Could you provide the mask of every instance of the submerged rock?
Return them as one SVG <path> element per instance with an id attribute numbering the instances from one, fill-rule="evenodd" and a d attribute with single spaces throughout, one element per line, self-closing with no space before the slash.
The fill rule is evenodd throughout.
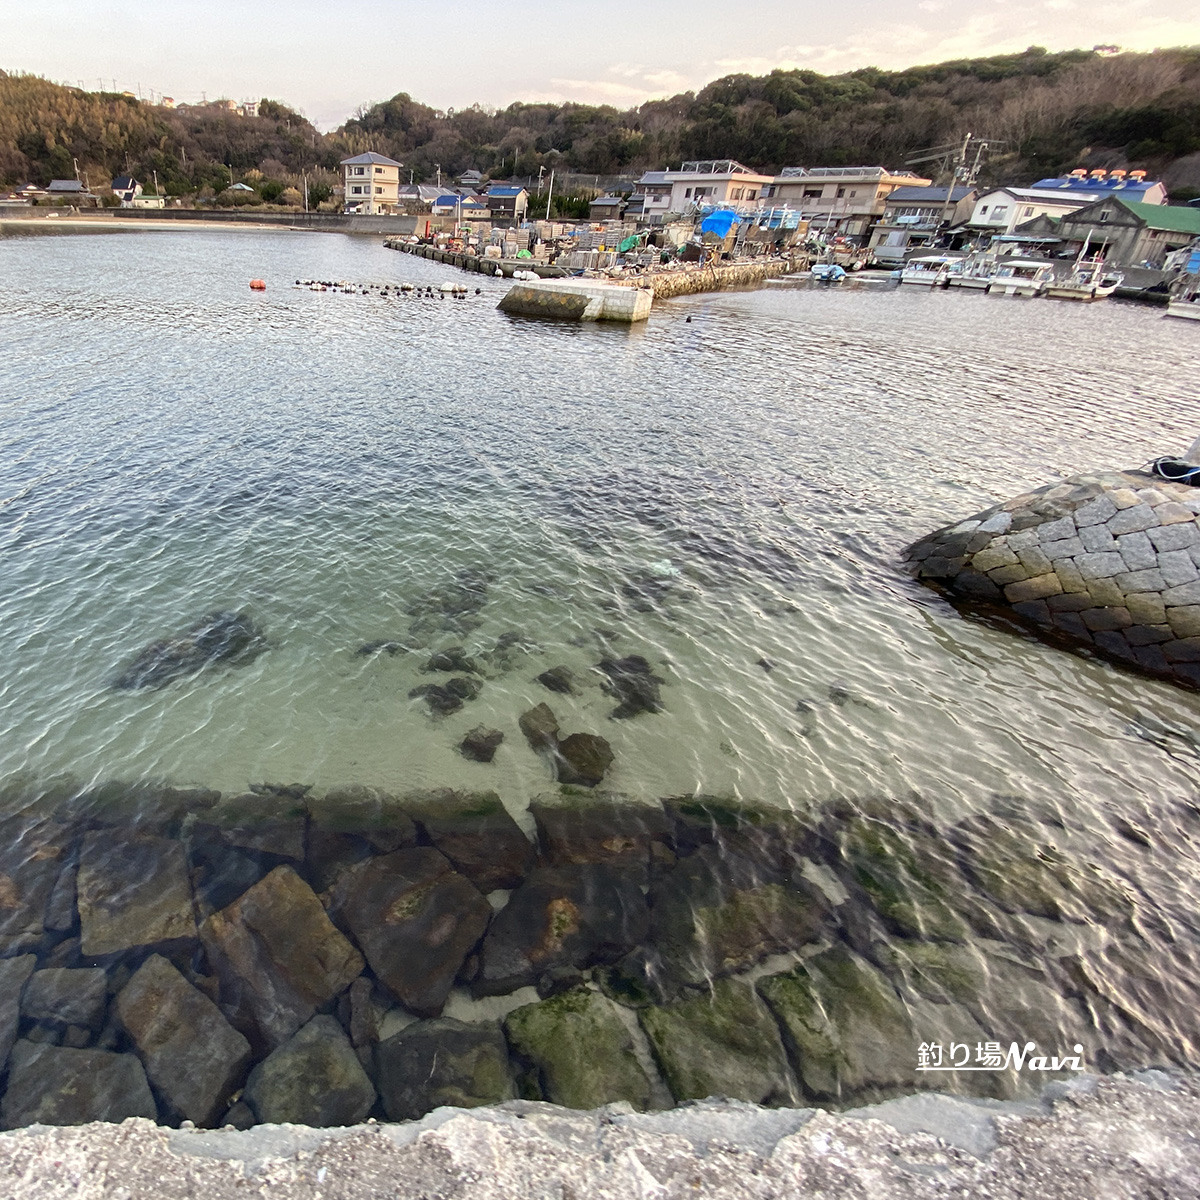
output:
<path id="1" fill-rule="evenodd" d="M 522 714 L 519 718 L 519 726 L 531 748 L 536 751 L 552 749 L 556 746 L 559 729 L 559 723 L 552 710 L 544 702 Z"/>
<path id="2" fill-rule="evenodd" d="M 662 710 L 660 687 L 664 681 L 653 673 L 647 660 L 638 654 L 618 659 L 604 658 L 596 666 L 606 676 L 605 689 L 620 702 L 610 715 L 615 718 L 622 719 L 632 717 L 642 712 L 656 713 Z"/>
<path id="3" fill-rule="evenodd" d="M 482 893 L 517 887 L 532 866 L 535 856 L 534 847 L 505 808 L 496 792 L 459 792 L 443 789 L 408 794 L 404 799 L 409 811 L 428 839 Z"/>
<path id="4" fill-rule="evenodd" d="M 460 744 L 459 749 L 464 758 L 479 762 L 492 762 L 496 751 L 505 738 L 503 732 L 480 725 L 469 731 Z"/>
<path id="5" fill-rule="evenodd" d="M 20 1008 L 23 989 L 37 962 L 36 955 L 29 954 L 0 960 L 0 1070 L 7 1059 L 17 1035 L 20 1018 Z"/>
<path id="6" fill-rule="evenodd" d="M 352 932 L 376 975 L 410 1011 L 420 1016 L 433 1017 L 439 1015 L 462 964 L 485 931 L 492 911 L 485 897 L 434 848 L 416 847 L 372 859 L 346 872 L 339 881 L 332 899 L 333 910 Z"/>
<path id="7" fill-rule="evenodd" d="M 252 1070 L 245 1087 L 245 1099 L 261 1123 L 288 1123 L 322 1127 L 355 1125 L 364 1120 L 376 1101 L 376 1092 L 344 1031 L 332 1016 L 320 1015 L 313 1018 L 291 1038 Z"/>
<path id="8" fill-rule="evenodd" d="M 182 844 L 171 839 L 123 835 L 109 829 L 84 836 L 77 881 L 82 953 L 87 956 L 100 956 L 145 946 L 156 946 L 196 936 L 190 883 Z"/>
<path id="9" fill-rule="evenodd" d="M 227 1022 L 215 1003 L 193 986 L 167 959 L 154 955 L 143 964 L 117 996 L 116 1007 L 118 1018 L 136 1047 L 152 1083 L 175 1115 L 201 1126 L 210 1125 L 224 1112 L 235 1089 L 240 1085 L 251 1060 L 250 1043 Z"/>
<path id="10" fill-rule="evenodd" d="M 0 954 L 11 954 L 40 946 L 47 927 L 46 920 L 50 914 L 50 902 L 64 873 L 72 871 L 72 839 L 68 828 L 53 821 L 10 818 L 0 823 Z M 73 925 L 74 911 L 67 915 Z"/>
<path id="11" fill-rule="evenodd" d="M 649 898 L 652 912 L 654 936 L 666 970 L 681 982 L 698 987 L 717 977 L 737 972 L 772 954 L 797 950 L 819 938 L 828 928 L 828 911 L 798 879 L 769 865 L 723 852 L 719 846 L 709 846 L 682 860 L 675 869 L 652 885 Z"/>
<path id="12" fill-rule="evenodd" d="M 213 612 L 203 617 L 178 636 L 154 642 L 144 648 L 112 683 L 118 689 L 158 688 L 182 676 L 196 673 L 206 666 L 219 662 L 240 665 L 250 662 L 267 648 L 266 638 L 245 612 Z"/>
<path id="13" fill-rule="evenodd" d="M 588 1109 L 623 1100 L 642 1111 L 650 1105 L 652 1084 L 636 1055 L 632 1037 L 613 1001 L 597 993 L 581 988 L 512 1011 L 504 1022 L 510 1045 L 531 1065 L 530 1081 L 542 1098 L 569 1108 Z"/>
<path id="14" fill-rule="evenodd" d="M 725 978 L 715 982 L 710 990 L 666 1006 L 642 1008 L 639 1017 L 674 1098 L 679 1102 L 720 1095 L 753 1103 L 783 1105 L 798 1103 L 799 1092 L 790 1070 L 775 1020 L 750 983 Z"/>
<path id="15" fill-rule="evenodd" d="M 553 692 L 564 694 L 574 694 L 575 690 L 573 672 L 565 664 L 550 668 L 536 677 L 536 681 Z"/>
<path id="16" fill-rule="evenodd" d="M 21 1002 L 21 1015 L 32 1020 L 50 1021 L 63 1025 L 79 1025 L 94 1031 L 103 1026 L 107 1005 L 107 976 L 102 968 L 44 968 L 33 973 L 25 987 Z"/>
<path id="17" fill-rule="evenodd" d="M 473 658 L 469 657 L 462 646 L 454 646 L 433 653 L 420 670 L 424 673 L 442 672 L 447 673 L 460 672 L 466 674 L 482 674 L 481 670 Z"/>
<path id="18" fill-rule="evenodd" d="M 393 656 L 406 652 L 407 648 L 401 641 L 383 639 L 362 644 L 355 651 L 355 657 L 372 657 L 382 653 Z"/>
<path id="19" fill-rule="evenodd" d="M 586 733 L 573 733 L 557 743 L 555 756 L 557 780 L 561 783 L 595 788 L 602 780 L 613 762 L 613 752 L 607 740 L 597 735 Z"/>
<path id="20" fill-rule="evenodd" d="M 452 678 L 442 685 L 436 684 L 421 685 L 410 690 L 408 694 L 410 698 L 422 697 L 426 700 L 432 712 L 443 715 L 458 711 L 466 700 L 473 699 L 478 695 L 480 683 L 465 676 Z"/>
<path id="21" fill-rule="evenodd" d="M 100 1050 L 69 1048 L 21 1040 L 14 1045 L 10 1058 L 8 1087 L 0 1104 L 0 1117 L 5 1128 L 14 1129 L 29 1125 L 80 1125 L 95 1121 L 118 1123 L 130 1117 L 157 1118 L 157 1109 L 142 1066 L 135 1054 L 118 1054 Z"/>
<path id="22" fill-rule="evenodd" d="M 414 1120 L 439 1107 L 473 1108 L 513 1099 L 516 1093 L 505 1040 L 498 1025 L 491 1022 L 469 1024 L 445 1018 L 418 1022 L 378 1044 L 375 1057 L 378 1088 L 389 1120 L 398 1121 Z"/>
<path id="23" fill-rule="evenodd" d="M 263 1047 L 274 1048 L 292 1036 L 319 1009 L 347 988 L 364 967 L 363 957 L 331 922 L 316 895 L 292 868 L 281 865 L 232 904 L 204 920 L 199 935 L 220 981 L 222 1006 L 236 1027 Z"/>
<path id="24" fill-rule="evenodd" d="M 494 919 L 482 946 L 479 971 L 473 985 L 476 995 L 500 995 L 537 982 L 546 973 L 562 967 L 579 968 L 616 960 L 644 941 L 650 924 L 646 902 L 635 875 L 598 864 L 584 864 L 579 866 L 534 869 Z"/>
<path id="25" fill-rule="evenodd" d="M 304 798 L 309 788 L 304 785 L 269 785 L 251 785 L 253 790 L 245 795 L 227 797 L 204 813 L 193 827 L 193 837 L 199 839 L 212 835 L 230 847 L 254 853 L 274 856 L 275 861 L 286 859 L 298 864 L 305 858 L 305 841 L 308 819 L 308 807 Z"/>
<path id="26" fill-rule="evenodd" d="M 530 803 L 530 813 L 534 819 L 543 856 L 550 865 L 562 866 L 586 863 L 598 863 L 634 869 L 643 880 L 648 876 L 653 850 L 665 850 L 670 837 L 670 825 L 661 805 L 644 803 L 609 793 L 589 795 L 548 795 L 535 797 Z"/>

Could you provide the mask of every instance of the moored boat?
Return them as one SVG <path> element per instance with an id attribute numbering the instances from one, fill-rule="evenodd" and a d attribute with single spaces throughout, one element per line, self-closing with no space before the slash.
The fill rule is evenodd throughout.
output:
<path id="1" fill-rule="evenodd" d="M 1122 284 L 1124 276 L 1118 272 L 1105 270 L 1101 259 L 1090 262 L 1077 262 L 1071 273 L 1063 279 L 1051 280 L 1044 289 L 1044 294 L 1049 298 L 1053 298 L 1091 302 L 1106 299 Z"/>
<path id="2" fill-rule="evenodd" d="M 1172 287 L 1165 316 L 1195 321 L 1200 321 L 1200 274 L 1189 273 L 1179 278 Z"/>
<path id="3" fill-rule="evenodd" d="M 945 286 L 950 266 L 960 260 L 958 256 L 936 255 L 913 257 L 904 266 L 900 273 L 900 284 L 912 284 L 926 286 Z"/>
<path id="4" fill-rule="evenodd" d="M 1053 278 L 1053 268 L 1050 263 L 1039 260 L 1013 257 L 999 260 L 986 287 L 989 294 L 1010 295 L 1033 297 L 1041 293 Z"/>

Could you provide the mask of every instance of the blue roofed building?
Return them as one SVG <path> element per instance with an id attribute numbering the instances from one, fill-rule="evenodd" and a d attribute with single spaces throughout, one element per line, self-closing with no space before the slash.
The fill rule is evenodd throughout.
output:
<path id="1" fill-rule="evenodd" d="M 486 204 L 495 220 L 511 220 L 519 223 L 525 219 L 528 209 L 528 193 L 523 187 L 516 185 L 492 185 L 486 191 Z"/>
<path id="2" fill-rule="evenodd" d="M 1086 193 L 1092 198 L 1099 199 L 1108 196 L 1117 196 L 1136 203 L 1165 204 L 1167 199 L 1167 189 L 1161 182 L 1147 179 L 1147 172 L 1140 170 L 1129 171 L 1117 169 L 1111 170 L 1102 169 L 1088 170 L 1079 168 L 1065 176 L 1042 179 L 1029 186 L 1034 191 L 1064 191 L 1068 193 Z"/>

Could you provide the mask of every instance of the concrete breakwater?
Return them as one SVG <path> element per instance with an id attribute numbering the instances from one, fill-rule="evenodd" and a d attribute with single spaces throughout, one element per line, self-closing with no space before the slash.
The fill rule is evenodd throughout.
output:
<path id="1" fill-rule="evenodd" d="M 752 287 L 760 285 L 767 279 L 779 277 L 800 269 L 789 259 L 773 259 L 759 262 L 725 264 L 651 273 L 639 280 L 639 285 L 649 287 L 656 299 L 666 299 L 679 296 L 742 287 Z"/>
<path id="2" fill-rule="evenodd" d="M 924 538 L 907 549 L 905 558 L 914 574 L 985 612 L 1002 609 L 1028 626 L 1071 647 L 1092 652 L 1188 687 L 1200 688 L 1200 490 L 1136 471 L 1082 475 L 1028 492 Z"/>
<path id="3" fill-rule="evenodd" d="M 928 1086 L 1000 1098 L 1031 1094 L 1051 1074 L 1193 1061 L 1200 1032 L 1200 983 L 1179 939 L 1168 945 L 1153 930 L 1189 919 L 1146 898 L 1121 859 L 1075 863 L 1055 827 L 1031 816 L 979 814 L 936 830 L 908 799 L 840 801 L 802 815 L 698 795 L 651 802 L 566 788 L 531 800 L 532 839 L 492 793 L 415 792 L 396 797 L 360 786 L 313 796 L 305 786 L 263 784 L 244 796 L 121 783 L 73 792 L 24 784 L 6 799 L 0 855 L 0 1054 L 9 1064 L 0 1114 L 5 1127 L 145 1117 L 168 1123 L 352 1125 L 370 1116 L 407 1120 L 444 1105 L 477 1106 L 526 1097 L 583 1109 L 618 1101 L 651 1110 L 716 1094 L 764 1105 L 848 1104 Z M 932 1044 L 1003 1048 L 992 1069 L 922 1071 Z M 1014 1063 L 1009 1044 L 1041 1047 Z M 1142 846 L 1170 852 L 1145 831 Z"/>
<path id="4" fill-rule="evenodd" d="M 666 1114 L 637 1114 L 618 1106 L 583 1113 L 521 1100 L 484 1110 L 444 1109 L 420 1121 L 320 1131 L 268 1125 L 246 1132 L 165 1131 L 137 1118 L 118 1128 L 95 1124 L 79 1129 L 33 1129 L 0 1136 L 0 1190 L 11 1200 L 78 1200 L 85 1179 L 87 1196 L 125 1200 L 172 1200 L 203 1195 L 208 1200 L 240 1200 L 248 1194 L 269 1194 L 272 1200 L 376 1200 L 382 1194 L 397 1200 L 522 1200 L 549 1197 L 769 1200 L 810 1194 L 828 1200 L 926 1200 L 933 1196 L 972 1196 L 982 1200 L 1076 1200 L 1080 1195 L 1196 1198 L 1195 1130 L 1200 1122 L 1200 1090 L 1194 1073 L 1150 1071 L 1130 1076 L 1088 1077 L 1046 1089 L 1037 1103 L 979 1106 L 941 1095 L 916 1096 L 839 1114 L 804 1109 L 780 1111 L 715 1099 Z"/>
<path id="5" fill-rule="evenodd" d="M 399 239 L 388 239 L 383 243 L 386 248 L 414 255 L 469 271 L 495 276 L 498 272 L 506 278 L 512 278 L 516 271 L 531 271 L 544 279 L 564 278 L 567 272 L 558 267 L 536 262 L 531 259 L 499 259 L 486 256 L 443 250 L 430 244 L 414 243 Z"/>

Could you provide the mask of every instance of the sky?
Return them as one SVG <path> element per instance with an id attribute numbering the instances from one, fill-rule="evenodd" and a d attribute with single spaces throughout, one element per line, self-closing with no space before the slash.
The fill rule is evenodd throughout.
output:
<path id="1" fill-rule="evenodd" d="M 186 101 L 271 97 L 299 109 L 323 130 L 334 128 L 360 108 L 403 91 L 440 110 L 479 104 L 501 107 L 515 100 L 602 103 L 623 107 L 697 88 L 724 74 L 802 67 L 828 74 L 868 66 L 897 68 L 961 57 L 1014 52 L 1034 43 L 1055 50 L 1111 44 L 1134 50 L 1200 44 L 1200 4 L 1193 0 L 843 0 L 757 0 L 747 7 L 722 0 L 643 0 L 630 6 L 568 0 L 437 0 L 292 0 L 285 5 L 248 0 L 32 0 L 0 0 L 0 69 L 30 73 L 93 90 L 102 87 Z"/>

